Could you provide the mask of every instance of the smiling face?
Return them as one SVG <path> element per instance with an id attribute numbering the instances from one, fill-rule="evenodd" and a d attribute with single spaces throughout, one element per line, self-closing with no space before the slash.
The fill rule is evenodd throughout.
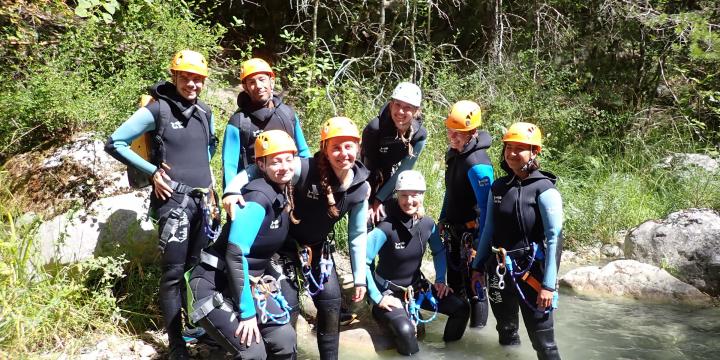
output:
<path id="1" fill-rule="evenodd" d="M 283 152 L 264 157 L 261 161 L 255 161 L 260 169 L 260 170 L 264 172 L 269 180 L 277 184 L 287 184 L 292 178 L 294 174 L 294 168 L 293 164 L 294 154 L 291 152 Z"/>
<path id="2" fill-rule="evenodd" d="M 422 191 L 412 190 L 401 190 L 397 192 L 398 204 L 401 210 L 405 213 L 410 216 L 416 215 L 423 205 L 423 200 L 424 194 Z"/>
<path id="3" fill-rule="evenodd" d="M 266 73 L 257 73 L 246 77 L 243 81 L 244 88 L 250 97 L 253 103 L 262 104 L 266 104 L 272 97 L 274 85 L 274 78 Z"/>
<path id="4" fill-rule="evenodd" d="M 412 121 L 417 115 L 419 111 L 419 108 L 399 100 L 394 99 L 390 101 L 390 111 L 391 117 L 396 128 L 403 134 L 410 126 Z"/>
<path id="5" fill-rule="evenodd" d="M 204 85 L 205 77 L 201 75 L 183 71 L 173 71 L 173 81 L 180 96 L 181 96 L 187 100 L 192 101 L 196 100 Z"/>
<path id="6" fill-rule="evenodd" d="M 516 142 L 505 142 L 504 158 L 511 170 L 517 175 L 521 177 L 525 175 L 525 171 L 522 170 L 529 161 L 537 156 L 537 151 L 532 149 L 532 145 Z"/>
<path id="7" fill-rule="evenodd" d="M 457 151 L 462 151 L 465 146 L 470 140 L 474 132 L 475 131 L 458 131 L 447 127 L 447 135 L 450 148 L 451 148 Z"/>
<path id="8" fill-rule="evenodd" d="M 358 142 L 355 138 L 342 136 L 328 139 L 327 144 L 324 149 L 325 154 L 331 166 L 335 172 L 347 170 L 351 169 L 354 165 L 357 155 L 359 146 Z"/>

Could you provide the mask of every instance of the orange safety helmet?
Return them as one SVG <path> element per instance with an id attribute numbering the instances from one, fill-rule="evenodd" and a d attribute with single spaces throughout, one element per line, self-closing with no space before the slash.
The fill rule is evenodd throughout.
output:
<path id="1" fill-rule="evenodd" d="M 268 63 L 264 60 L 259 58 L 252 58 L 245 61 L 241 64 L 241 69 L 240 80 L 243 81 L 247 77 L 254 74 L 259 73 L 266 73 L 272 78 L 276 77 L 272 69 Z"/>
<path id="2" fill-rule="evenodd" d="M 542 148 L 542 134 L 540 129 L 535 124 L 524 122 L 518 122 L 511 125 L 505 133 L 502 139 L 503 142 L 514 142 L 532 145 L 537 147 L 538 153 Z"/>
<path id="3" fill-rule="evenodd" d="M 445 121 L 446 127 L 457 131 L 467 131 L 472 130 L 480 126 L 482 122 L 481 119 L 481 108 L 477 103 L 466 100 L 462 100 L 455 103 L 452 107 L 448 116 Z"/>
<path id="4" fill-rule="evenodd" d="M 208 65 L 204 56 L 197 52 L 188 49 L 179 51 L 175 54 L 169 67 L 171 71 L 182 71 L 197 74 L 206 77 L 208 76 Z"/>
<path id="5" fill-rule="evenodd" d="M 257 136 L 254 146 L 255 150 L 255 157 L 258 158 L 285 152 L 292 152 L 293 154 L 297 154 L 297 148 L 295 143 L 288 133 L 282 130 L 269 130 L 263 132 Z"/>
<path id="6" fill-rule="evenodd" d="M 336 137 L 350 137 L 360 141 L 361 139 L 360 134 L 357 127 L 352 120 L 346 117 L 332 117 L 325 122 L 321 128 L 321 142 Z"/>

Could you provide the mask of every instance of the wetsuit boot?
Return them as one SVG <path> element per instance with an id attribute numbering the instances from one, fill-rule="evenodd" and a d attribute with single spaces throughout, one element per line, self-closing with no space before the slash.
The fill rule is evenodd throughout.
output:
<path id="1" fill-rule="evenodd" d="M 533 343 L 533 347 L 536 351 L 539 360 L 559 360 L 560 357 L 557 345 L 554 338 L 554 329 L 549 329 L 539 330 L 535 331 L 531 339 Z"/>
<path id="2" fill-rule="evenodd" d="M 487 323 L 488 313 L 488 302 L 487 298 L 480 300 L 476 297 L 472 297 L 470 300 L 470 321 L 469 326 L 472 328 L 481 328 L 485 327 Z"/>

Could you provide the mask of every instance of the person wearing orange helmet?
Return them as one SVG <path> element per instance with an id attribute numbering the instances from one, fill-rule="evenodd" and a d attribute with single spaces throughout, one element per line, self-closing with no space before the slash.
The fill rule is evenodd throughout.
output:
<path id="1" fill-rule="evenodd" d="M 542 149 L 542 133 L 536 125 L 525 122 L 519 122 L 512 125 L 503 136 L 502 168 L 508 173 L 492 184 L 492 196 L 488 198 L 486 222 L 477 247 L 477 255 L 473 263 L 473 283 L 484 285 L 487 273 L 488 292 L 491 308 L 496 319 L 500 345 L 516 345 L 520 343 L 518 309 L 521 313 L 530 339 L 539 359 L 560 359 L 559 352 L 554 337 L 553 309 L 557 308 L 557 274 L 559 267 L 562 244 L 563 206 L 561 197 L 555 186 L 556 178 L 553 174 L 539 170 L 538 155 Z"/>
<path id="2" fill-rule="evenodd" d="M 238 109 L 231 117 L 225 129 L 222 154 L 223 160 L 223 178 L 225 187 L 241 171 L 254 162 L 255 157 L 253 146 L 255 138 L 264 131 L 271 130 L 282 130 L 288 133 L 296 143 L 300 157 L 310 157 L 310 152 L 301 128 L 299 120 L 295 111 L 273 92 L 275 84 L 275 73 L 265 60 L 258 58 L 252 58 L 241 63 L 241 71 L 240 78 L 243 90 L 237 97 Z M 237 198 L 231 197 L 223 200 L 226 210 L 230 211 Z"/>
<path id="3" fill-rule="evenodd" d="M 205 211 L 207 205 L 206 190 L 214 187 L 210 167 L 210 158 L 214 153 L 217 142 L 214 129 L 214 119 L 211 109 L 198 98 L 208 75 L 208 65 L 204 56 L 192 50 L 183 50 L 176 53 L 169 67 L 173 81 L 164 81 L 150 87 L 150 94 L 156 100 L 139 109 L 112 134 L 106 143 L 105 150 L 118 160 L 143 172 L 150 178 L 153 188 L 150 198 L 151 213 L 159 222 L 159 245 L 162 261 L 162 272 L 160 288 L 160 305 L 169 341 L 169 358 L 174 359 L 187 359 L 188 355 L 182 335 L 182 309 L 183 273 L 199 261 L 200 250 L 208 244 L 208 236 L 215 236 Z M 132 150 L 130 142 L 147 132 L 153 133 L 152 159 L 146 160 Z"/>
<path id="4" fill-rule="evenodd" d="M 449 146 L 446 156 L 445 195 L 440 217 L 441 233 L 444 239 L 448 257 L 447 283 L 457 294 L 467 299 L 470 303 L 471 313 L 469 327 L 484 327 L 488 316 L 487 301 L 484 291 L 475 291 L 471 288 L 469 263 L 472 259 L 472 250 L 482 229 L 486 215 L 484 208 L 494 176 L 492 164 L 486 152 L 491 143 L 490 135 L 485 131 L 479 130 L 482 120 L 482 111 L 479 105 L 472 101 L 460 100 L 453 105 L 445 121 Z"/>
<path id="5" fill-rule="evenodd" d="M 294 160 L 297 150 L 293 139 L 282 130 L 270 130 L 258 135 L 254 145 L 258 168 L 263 175 L 248 184 L 243 190 L 245 205 L 241 208 L 235 205 L 237 217 L 231 223 L 228 237 L 222 237 L 202 252 L 201 263 L 194 268 L 188 282 L 192 300 L 189 316 L 194 322 L 203 326 L 217 343 L 221 345 L 237 359 L 294 359 L 296 355 L 296 336 L 290 321 L 290 309 L 280 291 L 279 282 L 281 275 L 268 266 L 274 253 L 284 244 L 291 223 L 295 222 L 291 182 L 294 172 Z"/>
<path id="6" fill-rule="evenodd" d="M 341 290 L 333 259 L 335 237 L 334 225 L 348 214 L 347 233 L 355 291 L 352 300 L 359 303 L 364 297 L 367 289 L 365 255 L 366 257 L 368 199 L 370 187 L 367 181 L 369 173 L 358 157 L 361 137 L 357 127 L 352 120 L 346 117 L 332 117 L 322 124 L 320 134 L 320 150 L 311 158 L 296 158 L 295 175 L 293 181 L 295 214 L 299 222 L 291 224 L 289 237 L 276 262 L 286 277 L 281 281 L 282 292 L 292 310 L 293 319 L 297 318 L 299 310 L 299 291 L 308 291 L 317 309 L 316 329 L 320 360 L 338 359 L 341 298 Z M 251 165 L 246 171 L 238 175 L 227 187 L 232 194 L 238 194 L 249 179 L 255 177 L 256 167 Z M 304 279 L 304 289 L 298 285 L 296 273 Z"/>

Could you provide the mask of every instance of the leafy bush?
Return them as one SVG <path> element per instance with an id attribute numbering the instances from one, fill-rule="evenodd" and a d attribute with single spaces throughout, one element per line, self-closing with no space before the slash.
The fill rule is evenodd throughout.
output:
<path id="1" fill-rule="evenodd" d="M 167 1 L 152 2 L 140 0 L 130 0 L 113 11 L 111 22 L 106 16 L 92 17 L 58 36 L 55 44 L 42 49 L 26 67 L 0 70 L 3 77 L 18 79 L 13 82 L 4 81 L 0 88 L 5 95 L 0 102 L 0 109 L 8 118 L 0 127 L 0 154 L 5 156 L 58 140 L 58 134 L 68 134 L 77 129 L 92 129 L 106 135 L 135 110 L 138 96 L 150 85 L 156 81 L 167 77 L 167 67 L 173 54 L 180 49 L 191 48 L 212 57 L 218 49 L 216 45 L 225 30 L 221 26 L 197 22 L 182 3 Z"/>

